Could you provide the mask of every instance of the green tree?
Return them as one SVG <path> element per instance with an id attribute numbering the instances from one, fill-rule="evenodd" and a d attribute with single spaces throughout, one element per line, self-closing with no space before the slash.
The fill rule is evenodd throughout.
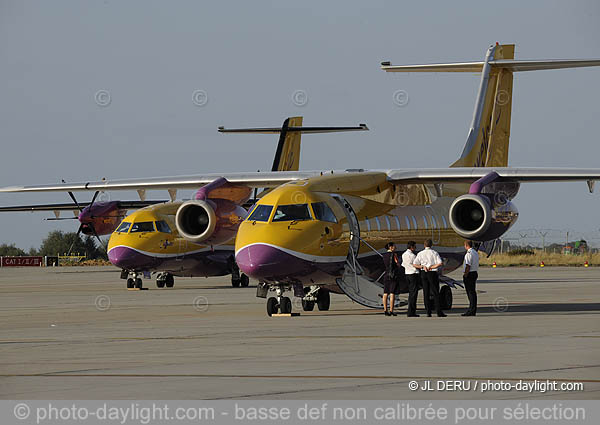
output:
<path id="1" fill-rule="evenodd" d="M 86 235 L 83 239 L 74 232 L 64 232 L 57 230 L 49 233 L 47 237 L 43 241 L 38 254 L 45 256 L 63 255 L 69 253 L 69 249 L 72 254 L 78 254 L 83 255 L 89 259 L 107 258 L 103 248 L 98 248 L 95 237 Z"/>
<path id="2" fill-rule="evenodd" d="M 0 245 L 0 256 L 22 256 L 26 255 L 25 251 L 17 247 L 16 247 L 14 243 L 9 245 L 10 244 L 4 244 Z"/>

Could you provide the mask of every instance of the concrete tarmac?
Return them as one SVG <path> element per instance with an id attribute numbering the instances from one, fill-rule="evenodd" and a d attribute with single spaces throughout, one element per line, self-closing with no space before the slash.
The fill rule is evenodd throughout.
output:
<path id="1" fill-rule="evenodd" d="M 147 291 L 127 291 L 118 271 L 112 267 L 0 268 L 0 398 L 9 399 L 381 399 L 600 399 L 600 268 L 488 268 L 480 270 L 478 317 L 461 317 L 467 302 L 464 290 L 454 290 L 454 305 L 447 318 L 421 318 L 389 317 L 356 304 L 343 295 L 332 295 L 331 311 L 302 312 L 300 317 L 267 318 L 264 299 L 255 298 L 254 281 L 249 288 L 231 288 L 229 278 L 177 278 L 173 289 L 157 289 L 154 281 L 144 280 Z M 481 391 L 483 385 L 553 380 L 558 384 L 583 383 L 584 391 Z M 436 387 L 457 380 L 470 390 L 441 391 Z M 421 386 L 428 381 L 435 391 L 409 390 L 409 383 L 414 380 Z M 296 300 L 294 310 L 302 310 Z"/>

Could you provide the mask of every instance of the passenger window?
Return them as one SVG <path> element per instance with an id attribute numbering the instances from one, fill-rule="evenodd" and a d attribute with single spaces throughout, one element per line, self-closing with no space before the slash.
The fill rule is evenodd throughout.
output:
<path id="1" fill-rule="evenodd" d="M 379 217 L 375 217 L 375 222 L 377 226 L 377 231 L 381 231 L 381 226 L 380 222 Z"/>
<path id="2" fill-rule="evenodd" d="M 309 211 L 308 204 L 294 204 L 290 205 L 278 205 L 272 221 L 274 222 L 287 221 L 298 221 L 311 220 L 312 218 Z"/>
<path id="3" fill-rule="evenodd" d="M 410 230 L 411 228 L 410 222 L 408 216 L 405 216 L 405 221 L 407 226 L 407 230 Z"/>
<path id="4" fill-rule="evenodd" d="M 427 229 L 428 229 L 428 222 L 426 216 L 423 216 L 424 228 Z"/>
<path id="5" fill-rule="evenodd" d="M 134 223 L 131 227 L 131 233 L 140 232 L 153 232 L 154 230 L 154 226 L 153 222 L 137 222 L 139 223 Z"/>
<path id="6" fill-rule="evenodd" d="M 447 225 L 446 219 L 444 215 L 442 215 L 442 220 L 444 228 L 445 228 L 449 227 Z"/>
<path id="7" fill-rule="evenodd" d="M 333 212 L 328 205 L 324 202 L 319 202 L 317 203 L 312 203 L 313 211 L 316 219 L 322 221 L 334 223 L 337 223 L 337 220 Z"/>
<path id="8" fill-rule="evenodd" d="M 120 233 L 126 233 L 128 232 L 131 225 L 131 224 L 132 223 L 123 221 L 118 227 L 115 231 L 115 232 Z"/>
<path id="9" fill-rule="evenodd" d="M 415 230 L 418 230 L 417 221 L 415 216 L 412 216 L 412 220 L 414 227 Z"/>
<path id="10" fill-rule="evenodd" d="M 161 221 L 155 221 L 156 229 L 158 232 L 167 233 L 171 233 L 171 230 L 167 223 L 165 221 L 161 220 Z"/>
<path id="11" fill-rule="evenodd" d="M 371 226 L 370 222 L 368 218 L 365 219 L 365 220 L 367 231 L 371 231 Z"/>
<path id="12" fill-rule="evenodd" d="M 391 224 L 390 220 L 388 216 L 385 216 L 384 215 L 387 226 L 387 230 L 389 231 L 393 230 L 391 228 Z"/>
<path id="13" fill-rule="evenodd" d="M 434 216 L 429 217 L 431 218 L 432 224 L 432 228 L 437 229 L 438 227 L 437 221 Z"/>
<path id="14" fill-rule="evenodd" d="M 267 222 L 269 219 L 273 206 L 269 205 L 257 205 L 256 207 L 250 216 L 249 215 L 248 221 L 256 221 Z"/>
<path id="15" fill-rule="evenodd" d="M 398 231 L 401 230 L 400 220 L 399 220 L 398 216 L 393 217 L 395 218 L 396 226 L 397 224 L 397 229 Z"/>

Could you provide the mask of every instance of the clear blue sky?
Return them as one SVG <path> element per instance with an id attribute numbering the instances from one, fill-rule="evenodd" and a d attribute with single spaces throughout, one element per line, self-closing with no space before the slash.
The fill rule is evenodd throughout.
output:
<path id="1" fill-rule="evenodd" d="M 269 168 L 276 144 L 276 136 L 217 135 L 216 126 L 278 125 L 286 116 L 304 115 L 306 124 L 331 125 L 369 124 L 369 133 L 305 136 L 300 167 L 308 169 L 447 167 L 462 151 L 471 117 L 479 76 L 468 74 L 386 74 L 378 68 L 383 59 L 399 64 L 481 59 L 490 43 L 517 43 L 516 59 L 569 58 L 600 58 L 600 3 L 596 1 L 410 2 L 384 1 L 231 1 L 211 2 L 185 1 L 0 1 L 0 186 L 75 181 L 227 171 L 252 171 Z M 600 167 L 598 133 L 600 68 L 522 73 L 515 76 L 510 165 Z M 555 228 L 599 235 L 598 211 L 600 194 L 588 195 L 585 183 L 524 185 L 516 200 L 521 214 L 516 228 Z M 0 216 L 0 242 L 14 242 L 21 247 L 37 246 L 51 229 L 76 230 L 76 222 L 44 222 L 51 214 L 11 213 Z M 2 194 L 0 205 L 69 201 L 67 194 Z M 309 102 L 300 108 L 291 101 L 294 90 L 305 90 Z M 100 89 L 110 92 L 111 104 L 102 108 L 93 98 Z M 406 90 L 410 102 L 402 108 L 393 103 L 395 90 Z M 209 102 L 200 107 L 193 103 L 193 92 L 204 89 Z M 111 198 L 137 199 L 135 194 L 112 192 Z M 149 193 L 151 198 L 166 198 L 166 193 Z M 79 199 L 87 200 L 92 194 L 79 194 Z"/>

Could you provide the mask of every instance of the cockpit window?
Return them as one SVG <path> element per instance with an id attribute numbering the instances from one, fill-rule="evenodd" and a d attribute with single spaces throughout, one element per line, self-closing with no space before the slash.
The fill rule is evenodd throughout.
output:
<path id="1" fill-rule="evenodd" d="M 272 221 L 274 222 L 281 221 L 294 221 L 311 220 L 312 218 L 309 211 L 308 204 L 293 204 L 291 205 L 279 205 L 277 208 Z"/>
<path id="2" fill-rule="evenodd" d="M 133 224 L 131 227 L 131 233 L 138 232 L 153 232 L 154 230 L 154 226 L 153 222 L 138 222 Z"/>
<path id="3" fill-rule="evenodd" d="M 171 230 L 167 223 L 163 220 L 155 222 L 157 232 L 167 233 L 171 233 Z"/>
<path id="4" fill-rule="evenodd" d="M 120 233 L 127 233 L 132 223 L 123 221 L 118 227 L 115 231 L 115 232 Z"/>
<path id="5" fill-rule="evenodd" d="M 313 211 L 317 220 L 334 223 L 337 223 L 337 220 L 333 212 L 328 205 L 324 202 L 320 202 L 316 203 L 312 203 Z"/>
<path id="6" fill-rule="evenodd" d="M 273 206 L 269 205 L 262 205 L 260 204 L 256 206 L 251 215 L 249 216 L 248 221 L 258 221 L 267 222 L 271 214 L 271 212 L 273 208 Z"/>

